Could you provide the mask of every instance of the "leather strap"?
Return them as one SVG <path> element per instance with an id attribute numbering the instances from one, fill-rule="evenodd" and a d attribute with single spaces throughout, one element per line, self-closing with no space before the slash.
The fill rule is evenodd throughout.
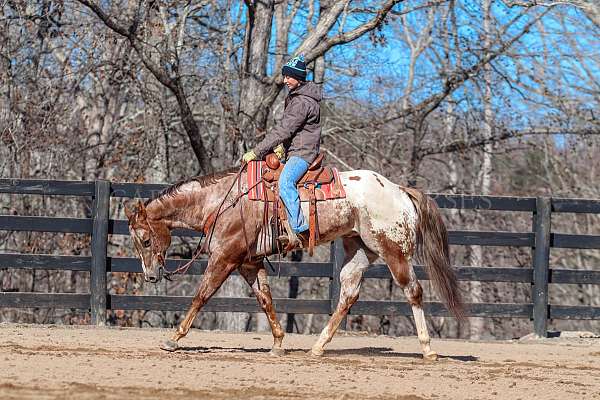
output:
<path id="1" fill-rule="evenodd" d="M 315 190 L 316 185 L 314 183 L 310 183 L 305 186 L 309 189 L 309 243 L 308 250 L 311 257 L 313 254 L 315 245 L 319 238 L 319 231 L 317 213 L 317 203 L 316 199 Z"/>

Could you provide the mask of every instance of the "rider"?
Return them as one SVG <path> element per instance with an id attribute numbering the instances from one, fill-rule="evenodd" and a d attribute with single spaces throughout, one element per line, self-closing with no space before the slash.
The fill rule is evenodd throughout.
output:
<path id="1" fill-rule="evenodd" d="M 244 154 L 243 161 L 248 162 L 255 159 L 264 157 L 272 148 L 279 158 L 283 159 L 287 148 L 287 158 L 282 172 L 279 179 L 279 186 L 280 196 L 286 208 L 289 224 L 296 237 L 284 237 L 279 239 L 290 241 L 288 247 L 293 247 L 298 241 L 298 235 L 304 241 L 308 241 L 308 232 L 309 226 L 302 212 L 296 184 L 307 171 L 309 166 L 318 155 L 321 135 L 320 112 L 320 102 L 322 98 L 322 90 L 320 85 L 306 81 L 307 72 L 304 57 L 300 55 L 289 60 L 282 68 L 282 74 L 289 91 L 285 101 L 283 117 L 279 124 L 253 149 Z"/>

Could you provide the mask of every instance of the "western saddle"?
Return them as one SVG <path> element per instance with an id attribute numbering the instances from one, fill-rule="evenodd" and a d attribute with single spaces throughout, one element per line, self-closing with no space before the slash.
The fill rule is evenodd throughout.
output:
<path id="1" fill-rule="evenodd" d="M 287 252 L 293 250 L 296 243 L 292 239 L 285 248 L 281 249 L 281 244 L 274 241 L 283 226 L 291 239 L 294 235 L 289 225 L 285 208 L 280 206 L 279 187 L 278 182 L 284 166 L 276 155 L 272 153 L 266 156 L 264 165 L 261 172 L 265 193 L 265 209 L 263 226 L 271 229 L 274 248 L 278 252 Z M 304 248 L 308 247 L 309 255 L 313 255 L 315 245 L 319 238 L 319 230 L 317 212 L 317 200 L 326 200 L 323 192 L 316 189 L 322 185 L 333 183 L 334 173 L 332 167 L 321 165 L 325 155 L 321 152 L 311 164 L 307 171 L 297 184 L 298 191 L 301 201 L 309 201 L 309 231 L 308 244 L 305 238 L 299 238 Z M 269 219 L 269 203 L 273 203 L 273 218 Z"/>

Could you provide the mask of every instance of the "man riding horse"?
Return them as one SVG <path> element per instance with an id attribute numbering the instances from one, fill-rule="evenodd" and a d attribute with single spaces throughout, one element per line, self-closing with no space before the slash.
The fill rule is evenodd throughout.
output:
<path id="1" fill-rule="evenodd" d="M 328 243 L 338 238 L 342 240 L 344 251 L 343 266 L 339 274 L 340 288 L 337 306 L 310 352 L 317 357 L 323 355 L 325 345 L 331 341 L 340 323 L 358 299 L 364 273 L 379 257 L 385 261 L 395 282 L 403 289 L 414 316 L 416 330 L 424 359 L 437 360 L 437 353 L 432 350 L 423 308 L 423 291 L 413 267 L 413 257 L 420 256 L 434 287 L 450 312 L 460 319 L 463 315 L 462 294 L 449 259 L 448 234 L 442 217 L 433 199 L 418 190 L 397 185 L 373 170 L 340 171 L 339 180 L 345 195 L 322 200 L 318 209 L 318 224 L 314 223 L 317 212 L 315 206 L 310 213 L 312 232 L 319 231 L 319 236 L 309 235 L 315 245 Z M 284 355 L 282 344 L 284 334 L 275 311 L 263 259 L 266 253 L 260 251 L 260 240 L 268 214 L 265 202 L 250 200 L 249 169 L 257 163 L 242 166 L 237 174 L 230 171 L 180 182 L 168 188 L 155 198 L 126 209 L 131 236 L 147 282 L 159 282 L 163 275 L 167 250 L 170 246 L 172 230 L 182 228 L 205 232 L 205 246 L 199 247 L 192 260 L 201 252 L 209 255 L 204 273 L 186 316 L 172 336 L 160 346 L 163 350 L 174 351 L 179 348 L 178 341 L 187 335 L 196 316 L 227 278 L 236 270 L 250 285 L 271 326 L 273 337 L 272 354 Z M 281 196 L 286 206 L 291 228 L 291 243 L 304 242 L 308 225 L 301 210 L 296 184 L 305 172 L 312 173 L 310 164 L 319 153 L 320 119 L 319 104 L 321 93 L 319 86 L 305 81 L 306 67 L 302 56 L 289 61 L 282 71 L 290 92 L 286 99 L 284 120 L 252 150 L 244 155 L 243 160 L 248 162 L 262 156 L 275 146 L 280 157 L 284 159 L 284 144 L 288 149 L 287 161 L 279 179 Z M 313 190 L 310 201 L 315 203 L 314 182 L 310 182 Z"/>
<path id="2" fill-rule="evenodd" d="M 320 102 L 322 98 L 322 90 L 320 85 L 306 81 L 307 72 L 304 57 L 300 55 L 291 59 L 282 69 L 285 83 L 289 90 L 285 103 L 283 119 L 256 147 L 243 155 L 243 161 L 247 162 L 264 157 L 272 149 L 280 159 L 287 159 L 279 180 L 279 190 L 280 196 L 286 208 L 289 223 L 288 236 L 280 236 L 279 240 L 284 248 L 290 249 L 307 243 L 309 226 L 302 212 L 299 195 L 296 184 L 307 171 L 310 165 L 318 155 L 321 134 L 320 113 Z"/>

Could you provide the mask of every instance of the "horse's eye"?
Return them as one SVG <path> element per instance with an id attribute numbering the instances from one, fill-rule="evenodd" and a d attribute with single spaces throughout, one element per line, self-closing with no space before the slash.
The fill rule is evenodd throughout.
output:
<path id="1" fill-rule="evenodd" d="M 147 248 L 151 246 L 151 240 L 149 239 L 143 241 L 143 245 L 146 249 Z"/>

